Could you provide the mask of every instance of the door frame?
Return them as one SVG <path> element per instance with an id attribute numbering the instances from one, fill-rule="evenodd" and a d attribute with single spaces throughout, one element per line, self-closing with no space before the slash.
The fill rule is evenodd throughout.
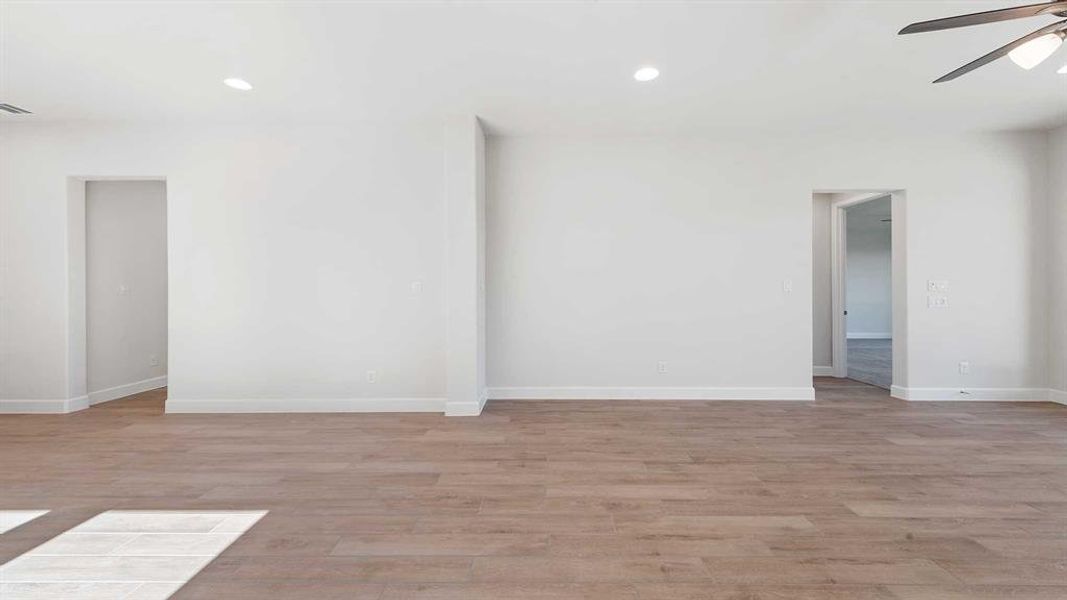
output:
<path id="1" fill-rule="evenodd" d="M 906 193 L 902 190 L 884 190 L 870 190 L 828 191 L 837 195 L 831 202 L 830 229 L 831 251 L 831 345 L 832 357 L 831 368 L 834 377 L 842 378 L 847 377 L 847 336 L 845 315 L 846 297 L 847 220 L 846 209 L 865 202 L 889 196 L 892 204 L 891 240 L 892 308 L 892 325 L 893 379 L 890 394 L 896 395 L 895 391 L 907 387 L 907 330 Z"/>

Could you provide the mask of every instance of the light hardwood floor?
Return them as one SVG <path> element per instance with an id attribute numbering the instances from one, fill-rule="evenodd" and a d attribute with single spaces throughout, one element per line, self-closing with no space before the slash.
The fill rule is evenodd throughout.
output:
<path id="1" fill-rule="evenodd" d="M 271 511 L 176 594 L 174 598 L 453 599 L 591 598 L 622 599 L 838 599 L 1067 599 L 1067 406 L 1025 403 L 911 403 L 890 399 L 882 390 L 845 380 L 818 379 L 816 403 L 579 401 L 492 401 L 480 418 L 409 414 L 163 415 L 163 392 L 150 392 L 66 416 L 0 416 L 0 507 L 52 511 L 0 537 L 0 561 L 7 561 L 105 509 L 265 509 Z"/>

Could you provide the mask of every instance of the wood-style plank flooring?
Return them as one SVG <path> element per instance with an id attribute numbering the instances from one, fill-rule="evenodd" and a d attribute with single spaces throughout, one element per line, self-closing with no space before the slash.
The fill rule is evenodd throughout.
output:
<path id="1" fill-rule="evenodd" d="M 892 384 L 892 339 L 848 339 L 847 344 L 847 374 L 848 378 L 889 390 Z"/>
<path id="2" fill-rule="evenodd" d="M 173 597 L 185 599 L 548 599 L 561 598 L 650 599 L 1047 600 L 1067 598 L 1067 407 L 1040 403 L 911 403 L 890 399 L 882 390 L 845 380 L 819 379 L 817 402 L 495 401 L 477 418 L 453 418 L 424 414 L 163 415 L 163 391 L 150 392 L 65 416 L 0 416 L 0 509 L 52 509 L 50 513 L 0 536 L 0 562 L 7 561 L 106 509 L 266 509 L 271 511 Z"/>

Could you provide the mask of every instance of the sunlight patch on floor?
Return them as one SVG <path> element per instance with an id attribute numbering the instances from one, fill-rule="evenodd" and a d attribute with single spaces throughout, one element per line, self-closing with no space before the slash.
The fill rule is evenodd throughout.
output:
<path id="1" fill-rule="evenodd" d="M 31 521 L 49 512 L 48 510 L 0 510 L 0 535 Z"/>
<path id="2" fill-rule="evenodd" d="M 265 515 L 267 511 L 107 511 L 86 521 L 5 564 L 0 567 L 0 598 L 7 600 L 42 600 L 56 598 L 136 598 L 140 600 L 164 599 L 169 597 Z"/>

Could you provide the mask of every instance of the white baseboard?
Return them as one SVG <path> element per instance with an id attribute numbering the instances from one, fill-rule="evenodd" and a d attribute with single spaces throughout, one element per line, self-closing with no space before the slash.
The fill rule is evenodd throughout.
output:
<path id="1" fill-rule="evenodd" d="M 794 400 L 806 401 L 815 399 L 813 387 L 765 388 L 746 387 L 734 388 L 675 387 L 614 387 L 610 388 L 590 387 L 497 387 L 488 389 L 488 398 L 494 400 L 515 399 L 546 400 L 591 400 L 595 399 L 612 400 Z"/>
<path id="2" fill-rule="evenodd" d="M 1010 402 L 1035 402 L 1048 401 L 1049 397 L 1048 390 L 1041 388 L 905 388 L 893 385 L 890 392 L 893 397 L 911 401 L 987 401 Z"/>
<path id="3" fill-rule="evenodd" d="M 834 374 L 832 366 L 813 366 L 813 376 L 823 376 L 832 377 Z"/>
<path id="4" fill-rule="evenodd" d="M 388 412 L 429 412 L 440 413 L 445 411 L 445 398 L 427 397 L 425 398 L 337 398 L 333 399 L 313 398 L 304 399 L 294 398 L 205 399 L 190 399 L 168 398 L 165 409 L 167 413 L 340 413 L 348 412 L 357 413 Z"/>
<path id="5" fill-rule="evenodd" d="M 1067 391 L 1054 389 L 1048 389 L 1048 400 L 1051 402 L 1067 405 Z"/>
<path id="6" fill-rule="evenodd" d="M 164 375 L 131 383 L 113 387 L 93 392 L 89 392 L 88 396 L 89 404 L 93 405 L 151 390 L 166 387 L 167 383 L 167 376 Z"/>
<path id="7" fill-rule="evenodd" d="M 74 398 L 66 399 L 0 399 L 0 414 L 64 414 L 74 412 L 88 408 L 89 400 L 86 395 Z"/>
<path id="8" fill-rule="evenodd" d="M 847 339 L 892 339 L 892 332 L 851 332 L 846 334 Z"/>
<path id="9" fill-rule="evenodd" d="M 450 401 L 446 402 L 444 412 L 445 416 L 476 416 L 480 415 L 488 399 L 488 389 L 483 389 L 477 400 L 462 402 Z"/>

